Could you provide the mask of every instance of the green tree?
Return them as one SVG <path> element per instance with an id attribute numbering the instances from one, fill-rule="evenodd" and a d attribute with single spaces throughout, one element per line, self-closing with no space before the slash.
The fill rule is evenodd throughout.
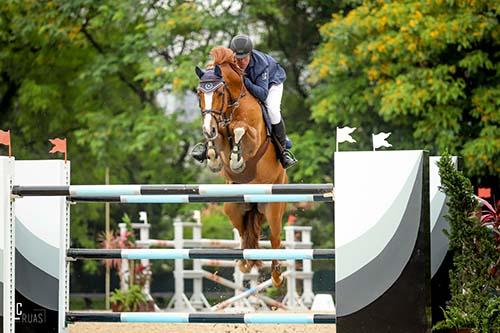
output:
<path id="1" fill-rule="evenodd" d="M 239 1 L 214 1 L 208 9 L 205 1 L 131 1 L 94 0 L 54 1 L 5 0 L 0 3 L 0 128 L 12 130 L 14 151 L 18 159 L 48 159 L 49 137 L 67 137 L 72 169 L 72 183 L 103 183 L 105 166 L 111 170 L 111 183 L 194 183 L 200 169 L 188 156 L 189 149 L 199 134 L 199 118 L 181 109 L 164 108 L 157 99 L 161 92 L 182 100 L 186 91 L 195 87 L 197 79 L 193 71 L 194 65 L 204 63 L 212 46 L 227 42 L 233 33 L 239 15 Z M 103 229 L 103 205 L 75 206 L 72 216 L 72 233 L 76 242 L 88 246 L 94 246 L 97 232 Z M 152 220 L 160 221 L 157 230 L 171 228 L 168 219 L 159 219 L 165 215 L 175 215 L 180 206 L 134 206 L 113 206 L 113 220 L 119 222 L 124 211 L 135 217 L 139 209 L 148 209 Z"/>
<path id="2" fill-rule="evenodd" d="M 324 40 L 316 52 L 310 67 L 312 72 L 310 79 L 314 86 L 310 99 L 312 106 L 312 118 L 322 126 L 328 125 L 331 138 L 336 126 L 348 125 L 359 128 L 357 133 L 360 144 L 356 149 L 369 149 L 371 132 L 392 131 L 391 141 L 396 148 L 426 148 L 436 155 L 446 150 L 464 157 L 466 171 L 472 176 L 497 175 L 500 171 L 500 66 L 499 57 L 500 27 L 498 21 L 500 6 L 498 1 L 458 1 L 428 0 L 424 1 L 365 1 L 350 11 L 333 15 L 331 21 L 320 28 Z"/>

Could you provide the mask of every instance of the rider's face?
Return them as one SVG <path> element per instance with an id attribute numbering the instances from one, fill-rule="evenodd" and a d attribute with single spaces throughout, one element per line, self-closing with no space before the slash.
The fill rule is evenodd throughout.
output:
<path id="1" fill-rule="evenodd" d="M 238 66 L 243 70 L 245 70 L 248 65 L 250 61 L 250 55 L 248 55 L 242 58 L 237 58 L 236 61 Z"/>

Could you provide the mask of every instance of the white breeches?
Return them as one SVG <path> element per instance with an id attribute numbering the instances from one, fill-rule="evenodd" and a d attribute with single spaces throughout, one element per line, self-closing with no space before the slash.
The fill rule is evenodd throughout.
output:
<path id="1" fill-rule="evenodd" d="M 269 89 L 268 95 L 265 104 L 267 108 L 271 121 L 272 125 L 278 124 L 281 120 L 281 102 L 283 91 L 283 83 L 278 85 L 272 85 Z"/>

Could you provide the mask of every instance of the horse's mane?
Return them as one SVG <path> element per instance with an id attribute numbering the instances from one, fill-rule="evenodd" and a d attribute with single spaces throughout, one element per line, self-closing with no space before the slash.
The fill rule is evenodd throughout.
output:
<path id="1" fill-rule="evenodd" d="M 240 75 L 244 73 L 243 72 L 236 63 L 234 55 L 234 52 L 230 49 L 223 46 L 218 46 L 213 48 L 210 52 L 210 54 L 213 58 L 213 63 L 212 61 L 211 65 L 220 65 L 227 64 Z"/>

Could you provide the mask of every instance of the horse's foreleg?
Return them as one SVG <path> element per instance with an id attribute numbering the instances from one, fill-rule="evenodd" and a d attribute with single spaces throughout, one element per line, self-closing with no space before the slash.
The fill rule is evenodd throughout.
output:
<path id="1" fill-rule="evenodd" d="M 271 204 L 266 204 L 265 215 L 270 227 L 270 237 L 271 245 L 273 249 L 279 249 L 281 246 L 281 240 L 282 218 L 284 213 L 285 205 L 284 203 L 269 203 Z M 278 260 L 272 260 L 272 278 L 273 286 L 279 288 L 283 283 L 283 278 L 281 274 L 281 268 Z"/>
<path id="2" fill-rule="evenodd" d="M 219 172 L 222 168 L 223 165 L 220 157 L 215 146 L 214 141 L 210 140 L 209 142 L 208 140 L 207 151 L 207 164 L 210 170 L 215 173 Z"/>
<path id="3" fill-rule="evenodd" d="M 234 129 L 234 145 L 231 152 L 230 159 L 230 167 L 232 171 L 236 173 L 240 173 L 244 170 L 245 166 L 245 162 L 242 155 L 241 145 L 242 139 L 246 131 L 244 127 L 239 127 Z"/>

